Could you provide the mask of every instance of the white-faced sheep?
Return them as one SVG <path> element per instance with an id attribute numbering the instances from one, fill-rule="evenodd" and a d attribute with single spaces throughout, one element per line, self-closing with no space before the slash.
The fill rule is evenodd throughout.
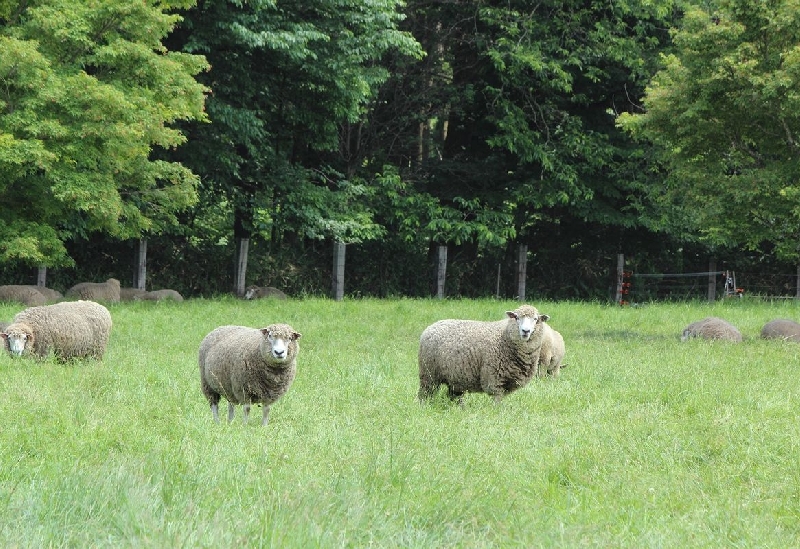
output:
<path id="1" fill-rule="evenodd" d="M 263 287 L 252 285 L 247 288 L 243 298 L 248 300 L 267 298 L 282 300 L 288 299 L 285 293 L 279 289 L 272 287 Z"/>
<path id="2" fill-rule="evenodd" d="M 787 319 L 775 319 L 765 324 L 760 333 L 761 337 L 765 339 L 779 339 L 787 341 L 800 342 L 800 323 Z"/>
<path id="3" fill-rule="evenodd" d="M 99 283 L 89 282 L 85 282 L 77 284 L 68 289 L 65 295 L 70 298 L 77 298 L 87 300 L 111 302 L 115 303 L 120 301 L 120 283 L 118 279 L 111 278 L 104 282 Z"/>
<path id="4" fill-rule="evenodd" d="M 157 290 L 146 292 L 135 297 L 136 300 L 153 301 L 171 300 L 178 301 L 183 301 L 183 298 L 181 294 L 175 290 L 171 289 L 160 289 L 162 290 Z"/>
<path id="5" fill-rule="evenodd" d="M 538 376 L 541 377 L 548 375 L 556 377 L 560 374 L 560 369 L 567 367 L 563 362 L 565 355 L 565 344 L 561 334 L 545 323 L 543 327 L 544 332 L 543 336 L 538 369 Z"/>
<path id="6" fill-rule="evenodd" d="M 17 314 L 10 325 L 0 334 L 8 351 L 14 356 L 32 355 L 38 358 L 45 358 L 52 352 L 58 360 L 66 360 L 74 358 L 89 358 L 102 359 L 106 349 L 112 326 L 112 321 L 109 311 L 103 306 L 95 302 L 79 300 L 28 308 Z"/>
<path id="7" fill-rule="evenodd" d="M 492 396 L 497 403 L 506 395 L 526 385 L 536 373 L 544 335 L 543 323 L 550 318 L 531 305 L 522 305 L 515 310 L 506 312 L 508 319 L 494 322 L 449 319 L 439 321 L 427 327 L 421 335 L 418 360 L 420 385 L 418 396 L 420 402 L 431 398 L 442 384 L 447 385 L 449 398 L 460 401 L 465 392 L 482 392 Z"/>
<path id="8" fill-rule="evenodd" d="M 228 423 L 234 418 L 234 405 L 243 405 L 243 422 L 247 421 L 252 404 L 261 404 L 263 408 L 262 425 L 267 425 L 270 406 L 287 392 L 295 377 L 300 334 L 287 324 L 272 324 L 264 328 L 258 329 L 240 326 L 221 326 L 209 333 L 202 341 L 199 350 L 199 365 L 202 391 L 210 404 L 214 420 L 219 422 L 218 409 L 220 398 L 224 396 L 228 403 Z"/>
<path id="9" fill-rule="evenodd" d="M 47 303 L 47 298 L 43 294 L 33 287 L 25 285 L 4 285 L 0 287 L 0 302 L 14 302 L 21 303 L 27 306 L 39 306 Z"/>
<path id="10" fill-rule="evenodd" d="M 712 340 L 725 340 L 735 342 L 741 342 L 743 338 L 739 330 L 731 324 L 725 320 L 717 317 L 707 317 L 705 319 L 691 323 L 683 330 L 681 338 L 682 342 L 695 337 Z"/>

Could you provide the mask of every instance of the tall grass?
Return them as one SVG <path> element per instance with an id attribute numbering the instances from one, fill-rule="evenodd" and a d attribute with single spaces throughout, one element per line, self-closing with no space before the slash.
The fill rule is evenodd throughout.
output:
<path id="1" fill-rule="evenodd" d="M 226 299 L 111 305 L 114 327 L 105 360 L 62 364 L 0 357 L 0 547 L 572 547 L 790 547 L 800 539 L 800 344 L 758 340 L 761 325 L 776 317 L 800 318 L 800 310 L 793 302 L 772 304 L 743 301 L 650 305 L 632 309 L 587 303 L 536 303 L 566 339 L 568 366 L 558 379 L 536 380 L 495 406 L 487 395 L 467 395 L 463 407 L 451 405 L 443 394 L 428 406 L 416 403 L 418 337 L 424 327 L 440 318 L 498 319 L 516 303 L 497 301 L 372 300 L 335 302 L 321 299 L 247 302 Z M 239 408 L 233 424 L 215 424 L 198 384 L 197 347 L 205 334 L 222 323 L 259 326 L 286 321 L 303 334 L 296 381 L 286 396 L 274 405 L 267 428 L 261 428 L 258 413 L 244 426 Z M 709 315 L 722 316 L 738 326 L 747 339 L 741 344 L 678 340 L 684 325 Z M 9 319 L 18 308 L 0 304 L 0 319 Z"/>

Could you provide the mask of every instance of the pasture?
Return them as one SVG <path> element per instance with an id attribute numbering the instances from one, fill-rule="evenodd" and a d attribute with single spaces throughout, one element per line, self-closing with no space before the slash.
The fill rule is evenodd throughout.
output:
<path id="1" fill-rule="evenodd" d="M 173 302 L 132 302 L 109 306 L 115 324 L 105 361 L 62 364 L 0 357 L 0 546 L 5 547 L 467 547 L 795 547 L 800 531 L 800 344 L 757 339 L 763 323 L 778 317 L 800 319 L 800 306 L 792 301 L 655 304 L 626 309 L 606 304 L 532 301 L 566 340 L 568 366 L 558 379 L 537 379 L 496 406 L 486 394 L 466 395 L 463 408 L 450 404 L 443 395 L 424 407 L 416 401 L 418 337 L 426 325 L 443 318 L 499 319 L 517 304 L 513 301 L 359 300 L 242 301 L 226 299 Z M 215 424 L 199 386 L 197 348 L 204 335 L 222 323 L 259 327 L 276 321 L 289 323 L 302 334 L 297 377 L 290 391 L 272 407 L 269 426 L 261 428 L 258 407 L 243 426 L 240 407 L 232 424 Z M 725 317 L 745 334 L 743 344 L 679 339 L 686 324 L 710 315 Z M 0 320 L 8 320 L 23 307 L 0 303 Z"/>

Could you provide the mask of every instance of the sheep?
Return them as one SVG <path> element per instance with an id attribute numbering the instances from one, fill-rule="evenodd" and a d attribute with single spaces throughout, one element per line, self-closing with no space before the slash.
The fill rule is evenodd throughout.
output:
<path id="1" fill-rule="evenodd" d="M 482 392 L 494 397 L 495 403 L 499 403 L 504 396 L 526 385 L 537 372 L 544 332 L 543 325 L 550 317 L 530 305 L 521 305 L 515 310 L 506 312 L 508 319 L 491 322 L 451 319 L 439 321 L 427 327 L 421 334 L 418 359 L 420 384 L 418 398 L 420 402 L 431 399 L 441 384 L 447 385 L 449 398 L 461 403 L 464 392 Z"/>
<path id="2" fill-rule="evenodd" d="M 7 327 L 11 324 L 10 322 L 0 321 L 0 332 L 4 332 Z"/>
<path id="3" fill-rule="evenodd" d="M 560 370 L 567 366 L 563 361 L 565 354 L 565 344 L 562 335 L 546 323 L 543 326 L 544 335 L 543 335 L 537 376 L 541 377 L 548 375 L 556 377 L 560 374 Z"/>
<path id="4" fill-rule="evenodd" d="M 120 281 L 114 278 L 110 278 L 105 282 L 99 283 L 85 282 L 77 284 L 68 289 L 66 293 L 66 297 L 83 299 L 83 300 L 104 301 L 116 303 L 120 301 Z"/>
<path id="5" fill-rule="evenodd" d="M 120 301 L 131 301 L 136 299 L 137 297 L 146 293 L 148 291 L 136 288 L 120 287 Z"/>
<path id="6" fill-rule="evenodd" d="M 183 301 L 183 298 L 181 294 L 175 290 L 171 289 L 162 289 L 160 290 L 150 291 L 139 295 L 134 298 L 135 300 L 158 301 L 171 299 L 177 301 Z"/>
<path id="7" fill-rule="evenodd" d="M 199 365 L 202 391 L 210 405 L 214 421 L 219 422 L 218 405 L 222 395 L 228 402 L 228 422 L 232 422 L 234 415 L 234 405 L 243 404 L 243 422 L 247 422 L 252 404 L 260 403 L 263 407 L 262 426 L 266 426 L 271 405 L 287 392 L 295 377 L 300 334 L 287 324 L 273 324 L 260 329 L 228 325 L 219 327 L 210 332 L 201 342 L 199 350 Z"/>
<path id="8" fill-rule="evenodd" d="M 109 311 L 103 306 L 95 302 L 79 300 L 28 308 L 18 313 L 0 335 L 4 341 L 5 346 L 12 356 L 32 355 L 40 359 L 46 358 L 52 351 L 57 360 L 64 361 L 74 358 L 90 358 L 102 359 L 106 349 L 112 326 L 112 321 Z"/>
<path id="9" fill-rule="evenodd" d="M 694 337 L 698 337 L 711 340 L 726 340 L 734 342 L 741 342 L 743 338 L 739 330 L 731 324 L 723 319 L 716 317 L 707 317 L 705 319 L 691 323 L 682 332 L 681 340 L 684 341 Z"/>
<path id="10" fill-rule="evenodd" d="M 273 287 L 260 287 L 255 285 L 251 285 L 245 290 L 244 299 L 249 300 L 264 298 L 272 298 L 282 300 L 287 299 L 287 295 L 282 291 Z"/>
<path id="11" fill-rule="evenodd" d="M 761 337 L 765 339 L 781 339 L 787 341 L 800 342 L 800 323 L 792 320 L 784 319 L 775 319 L 765 324 L 761 331 Z"/>
<path id="12" fill-rule="evenodd" d="M 63 295 L 58 291 L 54 289 L 48 288 L 44 286 L 34 285 L 27 285 L 25 286 L 36 290 L 44 296 L 49 303 L 56 302 L 62 299 Z"/>
<path id="13" fill-rule="evenodd" d="M 18 302 L 28 306 L 40 306 L 47 304 L 47 299 L 43 294 L 33 287 L 25 285 L 4 285 L 0 287 L 0 301 L 13 302 Z"/>

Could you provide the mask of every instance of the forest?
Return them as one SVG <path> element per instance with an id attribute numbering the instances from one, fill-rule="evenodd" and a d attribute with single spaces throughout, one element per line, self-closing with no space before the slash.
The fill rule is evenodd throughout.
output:
<path id="1" fill-rule="evenodd" d="M 710 263 L 776 284 L 767 293 L 794 292 L 800 251 L 800 11 L 791 0 L 620 0 L 616 1 L 318 0 L 303 3 L 272 0 L 0 0 L 0 284 L 33 283 L 45 271 L 48 286 L 63 290 L 77 282 L 119 278 L 124 286 L 170 287 L 195 297 L 238 292 L 244 283 L 275 286 L 294 296 L 329 296 L 336 246 L 346 247 L 345 296 L 429 296 L 435 293 L 437 250 L 447 246 L 447 297 L 516 297 L 520 262 L 525 260 L 528 294 L 537 298 L 603 300 L 613 293 L 617 255 L 625 255 L 627 270 L 645 273 L 706 272 Z M 137 258 L 146 248 L 146 280 L 141 279 Z"/>

